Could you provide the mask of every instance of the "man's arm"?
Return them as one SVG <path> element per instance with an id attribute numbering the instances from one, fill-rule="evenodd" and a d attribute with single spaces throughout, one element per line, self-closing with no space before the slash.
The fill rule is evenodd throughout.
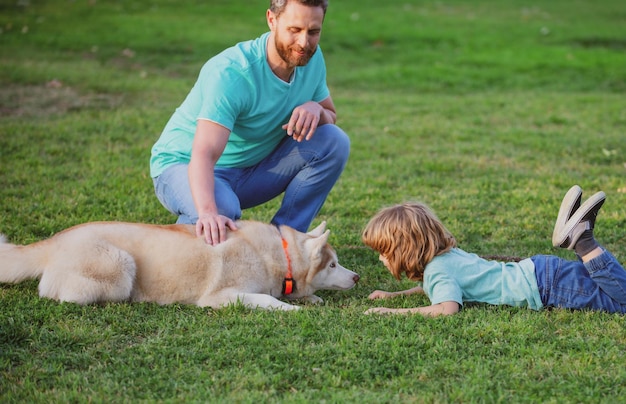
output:
<path id="1" fill-rule="evenodd" d="M 334 104 L 332 100 L 331 95 L 319 103 L 323 108 L 319 123 L 320 125 L 325 124 L 331 123 L 332 124 L 336 123 L 336 112 Z"/>
<path id="2" fill-rule="evenodd" d="M 188 169 L 191 190 L 195 206 L 199 216 L 196 226 L 196 234 L 204 237 L 207 243 L 214 245 L 224 241 L 226 237 L 226 227 L 236 231 L 236 225 L 232 220 L 224 216 L 219 215 L 215 199 L 215 185 L 214 172 L 215 164 L 225 149 L 230 133 L 229 129 L 211 121 L 205 120 L 198 120 L 192 147 L 192 153 Z"/>
<path id="3" fill-rule="evenodd" d="M 303 104 L 295 108 L 288 123 L 283 126 L 289 136 L 292 136 L 296 141 L 309 140 L 314 134 L 318 126 L 329 123 L 334 124 L 336 121 L 336 113 L 334 104 L 330 96 L 318 103 L 311 101 Z"/>

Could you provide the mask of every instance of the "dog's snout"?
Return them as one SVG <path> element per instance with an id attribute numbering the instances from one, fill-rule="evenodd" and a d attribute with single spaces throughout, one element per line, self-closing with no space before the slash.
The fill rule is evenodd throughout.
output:
<path id="1" fill-rule="evenodd" d="M 360 276 L 357 274 L 356 273 L 353 277 L 354 284 L 355 283 L 356 283 L 360 280 Z"/>

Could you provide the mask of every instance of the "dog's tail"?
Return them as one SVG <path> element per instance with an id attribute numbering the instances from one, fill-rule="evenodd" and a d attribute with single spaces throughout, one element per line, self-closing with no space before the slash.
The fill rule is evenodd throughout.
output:
<path id="1" fill-rule="evenodd" d="M 39 278 L 44 271 L 39 259 L 38 248 L 30 248 L 33 246 L 19 246 L 8 243 L 5 236 L 0 233 L 0 283 L 17 283 L 28 279 Z"/>

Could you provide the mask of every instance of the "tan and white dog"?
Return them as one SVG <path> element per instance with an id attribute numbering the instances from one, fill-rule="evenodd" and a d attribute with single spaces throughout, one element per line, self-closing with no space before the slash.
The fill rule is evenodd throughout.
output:
<path id="1" fill-rule="evenodd" d="M 8 244 L 3 237 L 0 241 L 0 283 L 16 283 L 27 279 L 40 278 L 39 289 L 40 296 L 57 300 L 84 304 L 113 301 L 147 301 L 161 304 L 180 303 L 219 308 L 239 301 L 247 307 L 292 310 L 300 308 L 278 299 L 301 299 L 313 303 L 321 303 L 323 299 L 313 294 L 318 290 L 345 290 L 354 287 L 360 275 L 339 265 L 335 251 L 327 242 L 329 232 L 323 223 L 309 233 L 303 233 L 286 226 L 279 227 L 254 221 L 237 221 L 238 230 L 230 231 L 226 241 L 216 246 L 207 245 L 202 237 L 196 237 L 194 225 L 154 225 L 117 222 L 96 222 L 79 225 L 63 231 L 48 239 L 24 246 Z"/>

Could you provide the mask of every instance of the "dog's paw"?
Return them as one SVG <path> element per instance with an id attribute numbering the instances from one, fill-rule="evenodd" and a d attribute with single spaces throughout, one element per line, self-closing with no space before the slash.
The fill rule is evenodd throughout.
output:
<path id="1" fill-rule="evenodd" d="M 324 302 L 324 300 L 318 296 L 316 295 L 308 295 L 310 296 L 306 296 L 301 299 L 303 301 L 310 304 L 323 304 Z"/>

